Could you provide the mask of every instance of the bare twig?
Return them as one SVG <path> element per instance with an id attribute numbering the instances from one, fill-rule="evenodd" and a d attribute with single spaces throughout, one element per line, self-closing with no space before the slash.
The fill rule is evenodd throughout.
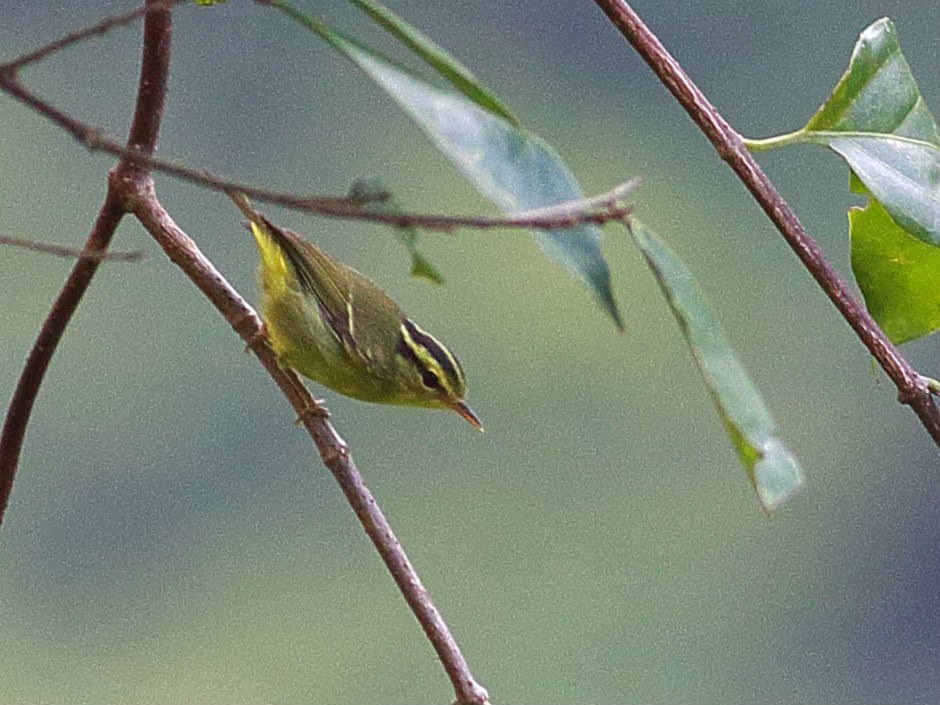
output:
<path id="1" fill-rule="evenodd" d="M 0 63 L 0 73 L 7 73 L 14 74 L 29 64 L 35 63 L 67 47 L 97 35 L 102 35 L 114 29 L 131 23 L 148 13 L 169 9 L 186 0 L 163 0 L 148 4 L 126 13 L 105 18 L 99 22 L 82 29 L 71 32 L 56 40 L 7 62 Z"/>
<path id="2" fill-rule="evenodd" d="M 143 168 L 161 172 L 223 193 L 240 192 L 253 199 L 325 217 L 371 222 L 399 227 L 412 227 L 449 232 L 462 227 L 478 229 L 504 228 L 563 229 L 586 223 L 600 224 L 621 219 L 630 212 L 628 207 L 610 205 L 610 196 L 624 191 L 623 184 L 604 194 L 522 213 L 502 216 L 450 216 L 435 214 L 397 213 L 379 212 L 363 208 L 364 199 L 341 196 L 304 196 L 271 190 L 218 177 L 207 171 L 190 168 L 143 152 L 130 146 L 123 146 L 94 127 L 77 120 L 31 92 L 14 76 L 0 74 L 0 88 L 63 128 L 88 149 L 112 154 Z"/>
<path id="3" fill-rule="evenodd" d="M 261 321 L 249 304 L 239 295 L 201 252 L 195 242 L 178 227 L 148 186 L 136 199 L 135 215 L 164 249 L 168 257 L 179 266 L 228 321 L 255 354 L 282 391 L 316 444 L 323 462 L 332 473 L 438 655 L 451 681 L 460 705 L 482 705 L 488 702 L 487 692 L 474 678 L 450 630 L 432 601 L 396 536 L 364 482 L 346 444 L 330 423 L 324 409 L 319 406 L 295 374 L 280 367 L 274 353 L 261 333 Z"/>
<path id="4" fill-rule="evenodd" d="M 914 370 L 852 293 L 850 288 L 827 259 L 818 245 L 807 233 L 790 207 L 744 145 L 742 137 L 733 130 L 625 0 L 594 0 L 647 63 L 712 143 L 718 153 L 732 168 L 805 266 L 897 388 L 899 401 L 911 407 L 936 444 L 940 446 L 940 415 L 924 378 Z"/>
<path id="5" fill-rule="evenodd" d="M 120 164 L 109 175 L 107 198 L 85 249 L 96 253 L 95 257 L 81 257 L 46 321 L 27 362 L 9 410 L 0 443 L 0 516 L 7 503 L 29 416 L 45 369 L 99 262 L 124 212 L 132 211 L 169 255 L 221 312 L 252 349 L 288 399 L 318 447 L 323 463 L 330 469 L 436 651 L 450 679 L 459 705 L 485 705 L 488 701 L 487 691 L 475 680 L 457 644 L 355 466 L 346 445 L 327 420 L 328 414 L 319 406 L 293 372 L 282 370 L 261 332 L 261 323 L 254 311 L 225 280 L 157 201 L 149 169 L 158 163 L 152 156 L 163 115 L 170 55 L 171 17 L 160 0 L 148 0 L 140 86 L 127 148 L 106 141 L 106 150 L 122 157 Z M 100 136 L 73 118 L 35 97 L 18 82 L 15 70 L 0 70 L 0 87 L 64 127 L 80 140 L 92 146 L 100 144 Z M 263 199 L 258 190 L 218 181 L 214 186 L 223 190 L 239 189 Z M 211 186 L 201 177 L 196 181 Z"/>
<path id="6" fill-rule="evenodd" d="M 142 251 L 120 252 L 110 252 L 99 250 L 82 250 L 0 234 L 0 244 L 7 245 L 68 258 L 85 258 L 93 260 L 128 261 L 138 261 L 146 257 L 146 252 Z"/>
<path id="7" fill-rule="evenodd" d="M 100 257 L 82 257 L 75 265 L 53 306 L 28 357 L 7 412 L 0 438 L 0 523 L 2 523 L 9 500 L 30 415 L 43 378 L 57 346 L 92 279 L 100 263 Z M 172 24 L 170 11 L 162 9 L 148 13 L 145 21 L 142 66 L 135 113 L 128 143 L 145 152 L 155 149 L 165 98 L 170 56 L 169 45 Z M 93 252 L 105 252 L 127 208 L 125 190 L 113 188 L 114 183 L 121 184 L 123 189 L 140 181 L 141 171 L 135 163 L 124 161 L 113 172 L 109 190 L 84 249 Z M 8 71 L 0 74 L 3 85 L 18 83 Z M 148 5 L 163 5 L 155 0 L 148 0 Z"/>
<path id="8" fill-rule="evenodd" d="M 205 170 L 200 170 L 155 157 L 152 151 L 139 149 L 135 140 L 122 145 L 98 128 L 79 121 L 26 88 L 19 79 L 18 72 L 21 68 L 44 58 L 72 44 L 129 23 L 143 15 L 170 8 L 184 0 L 159 0 L 127 13 L 107 18 L 96 24 L 69 34 L 40 48 L 0 65 L 0 88 L 66 130 L 80 143 L 91 151 L 108 153 L 142 169 L 157 171 L 221 192 L 240 192 L 253 199 L 325 217 L 365 221 L 400 227 L 412 227 L 449 232 L 461 227 L 479 229 L 503 228 L 562 229 L 588 223 L 599 224 L 622 219 L 630 210 L 616 203 L 632 188 L 632 181 L 599 196 L 567 202 L 540 209 L 502 216 L 451 216 L 431 214 L 381 212 L 365 208 L 363 199 L 344 196 L 304 196 L 262 188 L 219 177 Z M 620 193 L 616 200 L 610 197 Z"/>

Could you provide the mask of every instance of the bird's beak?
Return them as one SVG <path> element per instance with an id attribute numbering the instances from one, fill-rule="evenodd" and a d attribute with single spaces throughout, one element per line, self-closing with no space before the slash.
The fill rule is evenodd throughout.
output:
<path id="1" fill-rule="evenodd" d="M 479 418 L 471 408 L 464 401 L 459 401 L 450 403 L 450 407 L 469 423 L 481 432 L 485 431 L 484 430 L 481 420 Z"/>

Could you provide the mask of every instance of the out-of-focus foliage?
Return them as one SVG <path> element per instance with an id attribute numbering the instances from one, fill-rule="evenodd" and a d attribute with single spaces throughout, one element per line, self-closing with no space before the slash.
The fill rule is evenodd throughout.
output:
<path id="1" fill-rule="evenodd" d="M 589 194 L 640 174 L 638 214 L 681 251 L 807 472 L 808 489 L 768 520 L 756 507 L 682 341 L 641 258 L 615 229 L 604 243 L 628 332 L 621 336 L 578 286 L 541 257 L 525 234 L 511 232 L 424 236 L 428 257 L 448 275 L 445 288 L 414 280 L 393 233 L 381 228 L 273 214 L 374 278 L 458 353 L 470 380 L 470 400 L 488 424 L 482 437 L 446 414 L 374 407 L 326 395 L 337 424 L 494 702 L 929 703 L 940 698 L 940 556 L 936 448 L 871 369 L 862 348 L 708 145 L 593 5 L 555 0 L 533 3 L 395 3 L 392 8 L 463 60 L 561 153 Z M 114 247 L 153 251 L 144 263 L 106 263 L 70 329 L 37 403 L 7 523 L 0 534 L 0 701 L 438 703 L 453 697 L 439 666 L 336 488 L 280 398 L 231 330 L 135 225 L 125 226 Z M 174 68 L 160 155 L 296 192 L 338 193 L 359 177 L 376 176 L 415 210 L 484 211 L 487 206 L 376 88 L 328 49 L 312 50 L 308 35 L 256 4 L 229 2 L 218 8 L 177 10 Z M 891 13 L 916 76 L 936 75 L 940 8 L 934 1 L 873 2 L 813 4 L 781 21 L 780 3 L 647 3 L 636 7 L 736 127 L 746 134 L 774 134 L 800 124 L 829 94 L 862 27 Z M 80 245 L 103 196 L 108 158 L 90 154 L 20 106 L 0 97 L 0 232 Z M 125 128 L 136 83 L 139 31 L 111 33 L 23 74 L 44 95 L 118 135 Z M 69 265 L 58 258 L 10 249 L 0 259 L 0 393 L 8 399 L 25 355 Z M 844 167 L 826 154 L 783 150 L 760 160 L 840 269 L 849 270 Z M 254 247 L 225 198 L 160 177 L 157 190 L 180 223 L 245 295 L 254 297 Z M 100 3 L 8 3 L 0 31 L 5 56 L 129 6 L 111 0 Z M 936 373 L 936 341 L 929 338 L 905 346 L 916 367 Z M 925 101 L 940 106 L 940 85 L 922 80 Z"/>

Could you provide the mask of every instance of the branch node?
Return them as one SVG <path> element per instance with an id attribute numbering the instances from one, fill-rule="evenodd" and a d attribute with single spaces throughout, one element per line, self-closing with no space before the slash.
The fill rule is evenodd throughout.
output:
<path id="1" fill-rule="evenodd" d="M 232 327 L 246 343 L 246 352 L 253 349 L 260 344 L 266 344 L 268 340 L 266 327 L 254 311 L 249 311 L 231 321 Z"/>
<path id="2" fill-rule="evenodd" d="M 302 426 L 307 426 L 311 420 L 327 420 L 331 418 L 331 414 L 328 409 L 324 406 L 325 402 L 323 399 L 319 399 L 313 398 L 308 406 L 302 411 L 298 415 L 295 421 L 295 425 Z M 348 446 L 345 442 L 341 442 L 341 449 L 337 453 L 338 456 L 345 457 L 349 455 Z"/>
<path id="3" fill-rule="evenodd" d="M 911 384 L 899 385 L 897 397 L 900 404 L 909 406 L 913 406 L 925 397 L 929 397 L 932 386 L 929 379 L 919 374 L 915 373 L 914 378 Z"/>
<path id="4" fill-rule="evenodd" d="M 105 143 L 105 137 L 102 128 L 95 126 L 88 126 L 83 132 L 80 137 L 80 143 L 85 147 L 91 151 L 96 151 L 101 150 Z"/>
<path id="5" fill-rule="evenodd" d="M 451 705 L 490 705 L 488 691 L 478 683 L 472 680 L 468 680 L 465 684 L 468 697 L 456 698 Z"/>

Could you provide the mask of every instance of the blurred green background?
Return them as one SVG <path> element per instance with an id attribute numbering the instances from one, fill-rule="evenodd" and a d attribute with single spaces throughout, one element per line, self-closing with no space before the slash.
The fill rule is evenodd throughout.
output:
<path id="1" fill-rule="evenodd" d="M 449 280 L 443 289 L 407 277 L 407 258 L 388 230 L 265 210 L 377 279 L 413 317 L 458 351 L 471 382 L 470 402 L 487 424 L 482 436 L 451 414 L 368 406 L 325 393 L 340 430 L 483 684 L 499 703 L 933 703 L 940 698 L 940 492 L 936 449 L 853 335 L 709 145 L 592 2 L 484 0 L 472 3 L 388 3 L 457 55 L 563 154 L 589 194 L 641 175 L 637 214 L 671 243 L 695 272 L 808 475 L 808 490 L 771 518 L 763 517 L 653 278 L 622 232 L 611 227 L 604 243 L 628 329 L 620 336 L 580 285 L 542 257 L 524 232 L 471 232 L 423 237 L 427 252 Z M 114 247 L 150 251 L 145 262 L 107 264 L 97 277 L 53 362 L 35 409 L 8 518 L 0 536 L 0 702 L 96 702 L 447 703 L 453 694 L 423 635 L 287 405 L 233 332 L 133 221 L 126 221 Z M 243 180 L 298 192 L 341 193 L 358 176 L 380 176 L 414 211 L 492 212 L 382 93 L 342 60 L 275 12 L 235 0 L 222 7 L 177 11 L 173 73 L 160 155 Z M 940 6 L 934 0 L 834 3 L 710 2 L 636 2 L 635 7 L 734 126 L 753 138 L 795 129 L 806 121 L 842 74 L 859 31 L 880 16 L 891 15 L 929 105 L 940 110 Z M 3 95 L 0 99 L 0 232 L 80 247 L 102 200 L 109 158 L 88 153 L 57 129 Z M 123 138 L 136 88 L 140 25 L 86 43 L 25 72 L 26 82 L 55 103 Z M 0 392 L 6 404 L 39 326 L 71 264 L 63 259 L 7 248 L 0 251 Z M 761 161 L 833 261 L 847 274 L 847 170 L 833 154 L 806 147 L 761 156 Z M 162 201 L 234 285 L 253 301 L 255 250 L 228 199 L 159 175 Z M 4 59 L 134 3 L 4 2 L 0 42 Z M 374 33 L 361 17 L 334 0 L 315 7 L 363 38 Z M 936 339 L 904 347 L 916 368 L 937 375 Z"/>

